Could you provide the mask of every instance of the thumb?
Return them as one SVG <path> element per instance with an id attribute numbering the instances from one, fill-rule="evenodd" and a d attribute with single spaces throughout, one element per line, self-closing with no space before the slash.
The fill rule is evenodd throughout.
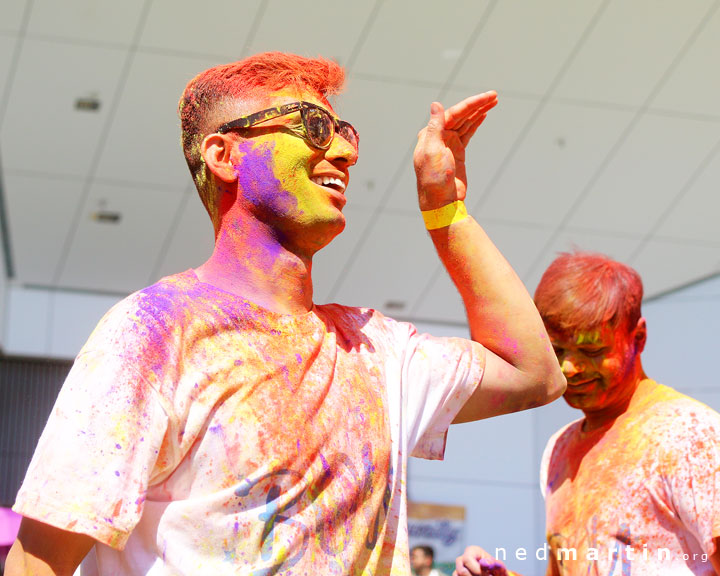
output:
<path id="1" fill-rule="evenodd" d="M 443 132 L 445 125 L 445 116 L 444 109 L 441 103 L 437 102 L 433 102 L 430 109 L 431 115 L 430 119 L 428 123 L 428 132 Z"/>

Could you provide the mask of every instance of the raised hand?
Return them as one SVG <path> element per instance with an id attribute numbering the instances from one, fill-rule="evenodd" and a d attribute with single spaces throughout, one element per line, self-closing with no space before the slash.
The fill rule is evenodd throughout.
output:
<path id="1" fill-rule="evenodd" d="M 413 158 L 417 179 L 419 204 L 421 210 L 430 210 L 458 200 L 465 200 L 467 188 L 467 178 L 465 164 L 465 149 L 477 129 L 484 120 L 488 111 L 497 104 L 497 93 L 491 91 L 470 97 L 445 110 L 439 102 L 433 102 L 431 106 L 431 116 L 427 126 L 420 131 Z"/>

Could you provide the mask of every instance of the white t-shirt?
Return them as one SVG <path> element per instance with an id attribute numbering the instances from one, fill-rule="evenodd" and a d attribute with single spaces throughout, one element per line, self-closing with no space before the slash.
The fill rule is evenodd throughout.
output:
<path id="1" fill-rule="evenodd" d="M 331 305 L 317 306 L 302 316 L 278 315 L 200 281 L 192 270 L 167 278 L 119 303 L 104 317 L 77 358 L 44 431 L 14 508 L 21 514 L 64 529 L 87 534 L 98 540 L 96 555 L 100 575 L 300 574 L 409 574 L 405 489 L 407 457 L 442 458 L 447 427 L 481 380 L 485 359 L 484 348 L 469 340 L 418 335 L 412 325 L 393 321 L 372 310 Z"/>
<path id="2" fill-rule="evenodd" d="M 713 538 L 720 536 L 720 415 L 701 403 L 648 379 L 640 383 L 626 412 L 605 427 L 588 432 L 582 430 L 583 419 L 571 423 L 556 433 L 549 441 L 542 460 L 541 484 L 546 501 L 547 534 L 552 556 L 567 576 L 592 574 L 653 576 L 678 575 L 715 575 L 709 558 L 714 552 Z"/>

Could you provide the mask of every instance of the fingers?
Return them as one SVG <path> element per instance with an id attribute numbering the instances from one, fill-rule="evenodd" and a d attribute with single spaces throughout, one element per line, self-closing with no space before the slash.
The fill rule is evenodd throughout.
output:
<path id="1" fill-rule="evenodd" d="M 449 108 L 445 112 L 445 129 L 450 130 L 456 130 L 469 118 L 478 113 L 486 113 L 497 104 L 497 92 L 491 91 L 469 97 Z"/>
<path id="2" fill-rule="evenodd" d="M 480 126 L 485 119 L 487 114 L 482 114 L 472 123 L 460 137 L 463 146 L 467 146 L 467 145 L 479 126 Z"/>

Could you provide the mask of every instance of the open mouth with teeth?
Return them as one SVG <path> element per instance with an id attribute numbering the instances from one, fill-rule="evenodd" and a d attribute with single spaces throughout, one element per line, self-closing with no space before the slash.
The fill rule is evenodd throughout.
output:
<path id="1" fill-rule="evenodd" d="M 343 181 L 338 178 L 325 176 L 311 178 L 311 181 L 316 184 L 325 187 L 330 188 L 340 193 L 344 193 L 345 189 L 345 185 Z"/>

